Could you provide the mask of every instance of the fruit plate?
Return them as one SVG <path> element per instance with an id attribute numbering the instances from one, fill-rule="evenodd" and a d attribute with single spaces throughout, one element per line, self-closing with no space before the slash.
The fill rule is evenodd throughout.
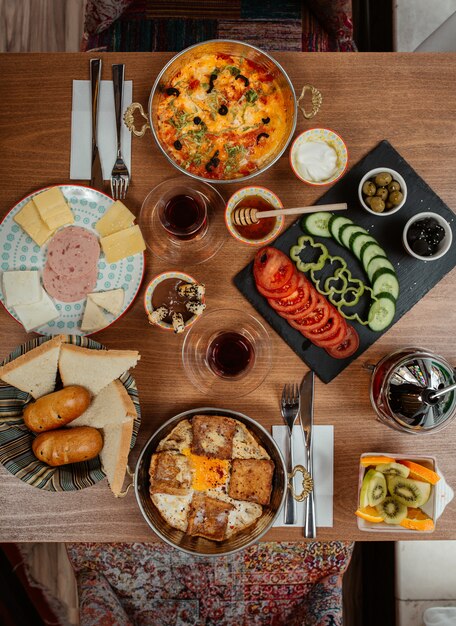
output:
<path id="1" fill-rule="evenodd" d="M 32 442 L 35 436 L 25 425 L 22 416 L 25 405 L 33 399 L 30 395 L 10 385 L 0 384 L 0 461 L 7 470 L 21 480 L 34 487 L 52 492 L 63 491 L 75 491 L 89 487 L 105 478 L 99 456 L 91 460 L 57 467 L 51 467 L 36 458 L 32 451 Z M 134 422 L 130 450 L 134 447 L 141 422 L 141 413 L 135 380 L 127 370 L 120 378 L 135 406 L 136 416 Z M 15 359 L 50 339 L 52 337 L 39 337 L 19 346 L 5 359 L 2 365 Z M 94 350 L 105 349 L 103 345 L 89 338 L 74 335 L 67 337 L 67 342 Z"/>
<path id="2" fill-rule="evenodd" d="M 434 521 L 434 528 L 430 530 L 413 530 L 405 528 L 399 525 L 389 525 L 385 523 L 373 523 L 357 517 L 358 528 L 362 531 L 373 532 L 389 532 L 400 533 L 429 534 L 434 532 L 437 520 L 442 514 L 444 510 L 454 497 L 454 493 L 452 489 L 446 482 L 444 477 L 437 465 L 436 458 L 431 456 L 413 457 L 414 458 L 407 457 L 393 453 L 375 452 L 361 454 L 361 458 L 375 456 L 388 457 L 399 460 L 409 460 L 418 463 L 439 474 L 440 478 L 437 484 L 432 486 L 432 493 L 427 503 L 420 508 Z M 360 462 L 359 473 L 358 496 L 358 503 L 364 476 L 367 469 Z"/>
<path id="3" fill-rule="evenodd" d="M 353 167 L 318 200 L 315 206 L 317 212 L 319 204 L 346 202 L 349 208 L 344 214 L 375 237 L 386 252 L 389 259 L 395 268 L 400 285 L 400 291 L 392 324 L 394 324 L 414 306 L 449 272 L 456 266 L 456 244 L 441 258 L 431 262 L 423 262 L 411 257 L 404 249 L 402 241 L 402 229 L 410 217 L 425 210 L 437 213 L 449 223 L 453 233 L 453 241 L 456 241 L 456 221 L 454 213 L 450 209 L 392 146 L 385 139 Z M 336 359 L 307 340 L 284 319 L 278 315 L 256 289 L 251 262 L 234 277 L 234 284 L 258 312 L 307 365 L 314 371 L 323 382 L 328 383 L 346 368 L 385 333 L 389 331 L 391 325 L 380 332 L 375 332 L 355 321 L 350 322 L 359 335 L 359 349 L 351 356 L 344 359 Z M 408 189 L 407 201 L 398 213 L 378 218 L 366 212 L 359 204 L 358 193 L 359 182 L 366 172 L 377 167 L 386 167 L 399 171 L 406 181 Z M 330 255 L 343 257 L 354 277 L 365 282 L 367 277 L 361 264 L 353 254 L 332 239 L 314 236 L 314 240 L 327 246 Z M 298 219 L 271 244 L 288 255 L 292 246 L 296 245 L 298 238 L 304 234 Z"/>
<path id="4" fill-rule="evenodd" d="M 14 217 L 30 199 L 46 189 L 41 189 L 25 197 L 12 208 L 0 224 L 0 271 L 17 270 L 43 270 L 47 256 L 47 246 L 50 240 L 40 248 L 25 232 L 19 225 L 14 222 Z M 120 288 L 125 292 L 124 302 L 121 312 L 117 315 L 106 314 L 108 322 L 104 328 L 110 325 L 122 316 L 132 304 L 140 288 L 144 272 L 144 254 L 138 254 L 121 260 L 113 264 L 108 264 L 102 252 L 98 264 L 98 277 L 94 291 L 103 291 Z M 77 185 L 58 185 L 74 214 L 74 225 L 82 227 L 98 236 L 94 226 L 114 201 L 110 196 L 91 188 Z M 55 304 L 60 314 L 59 318 L 34 330 L 39 334 L 46 335 L 65 334 L 86 335 L 80 329 L 85 306 L 85 298 L 76 302 L 66 303 L 55 300 Z M 0 281 L 0 301 L 13 318 L 20 322 L 12 307 L 7 307 L 3 291 L 2 281 Z"/>

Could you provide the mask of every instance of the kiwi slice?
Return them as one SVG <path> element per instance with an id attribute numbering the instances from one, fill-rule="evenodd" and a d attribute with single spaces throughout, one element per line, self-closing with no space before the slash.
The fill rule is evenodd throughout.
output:
<path id="1" fill-rule="evenodd" d="M 407 478 L 410 472 L 410 469 L 404 465 L 393 462 L 389 462 L 391 463 L 380 464 L 376 466 L 375 470 L 382 473 L 386 475 L 399 476 L 404 477 L 402 478 Z"/>
<path id="2" fill-rule="evenodd" d="M 362 484 L 360 494 L 360 507 L 363 508 L 366 506 L 374 506 L 380 503 L 387 495 L 387 487 L 385 477 L 381 472 L 378 472 L 371 468 L 365 475 Z"/>
<path id="3" fill-rule="evenodd" d="M 376 506 L 376 508 L 379 514 L 387 524 L 399 524 L 407 515 L 407 506 L 398 501 L 392 497 L 388 496 L 381 503 Z"/>
<path id="4" fill-rule="evenodd" d="M 387 476 L 388 486 L 388 491 L 397 501 L 412 508 L 417 508 L 425 504 L 429 499 L 431 491 L 431 484 L 398 476 Z"/>

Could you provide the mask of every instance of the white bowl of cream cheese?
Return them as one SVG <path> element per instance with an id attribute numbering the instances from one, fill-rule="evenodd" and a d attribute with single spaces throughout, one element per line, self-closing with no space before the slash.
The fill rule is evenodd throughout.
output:
<path id="1" fill-rule="evenodd" d="M 296 176 L 305 183 L 319 186 L 331 184 L 340 178 L 345 171 L 348 163 L 348 152 L 345 144 L 341 137 L 331 130 L 322 128 L 314 128 L 301 133 L 294 141 L 290 150 L 290 164 Z"/>

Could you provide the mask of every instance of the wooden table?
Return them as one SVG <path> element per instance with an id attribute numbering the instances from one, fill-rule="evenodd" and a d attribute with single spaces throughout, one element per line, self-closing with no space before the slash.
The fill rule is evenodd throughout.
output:
<path id="1" fill-rule="evenodd" d="M 277 58 L 289 74 L 298 92 L 304 83 L 313 83 L 325 96 L 320 114 L 310 123 L 299 114 L 297 132 L 315 125 L 336 129 L 347 142 L 351 165 L 386 137 L 450 206 L 456 206 L 456 54 L 358 54 L 276 53 Z M 376 421 L 368 398 L 369 374 L 362 366 L 367 362 L 376 363 L 382 356 L 402 346 L 414 343 L 432 349 L 456 364 L 456 293 L 454 272 L 449 275 L 363 355 L 329 385 L 316 381 L 315 422 L 335 426 L 334 527 L 318 529 L 318 539 L 371 540 L 399 538 L 394 532 L 378 534 L 359 532 L 356 521 L 358 466 L 360 453 L 368 451 L 434 455 L 449 484 L 456 485 L 454 450 L 456 422 L 439 434 L 413 437 L 399 434 Z M 0 134 L 2 153 L 1 215 L 27 194 L 47 185 L 69 182 L 69 160 L 72 80 L 88 78 L 88 54 L 25 54 L 1 56 Z M 180 358 L 181 338 L 148 326 L 142 307 L 142 292 L 128 313 L 112 327 L 96 335 L 96 339 L 111 348 L 137 348 L 143 357 L 134 372 L 139 390 L 143 419 L 137 444 L 129 459 L 133 465 L 144 443 L 159 425 L 178 412 L 207 404 L 243 411 L 267 427 L 280 422 L 278 401 L 284 381 L 300 380 L 307 368 L 287 345 L 271 330 L 275 364 L 261 388 L 245 398 L 208 399 L 191 386 L 183 371 Z M 0 467 L 0 541 L 152 541 L 156 538 L 142 518 L 132 492 L 123 500 L 114 499 L 105 481 L 77 493 L 48 493 L 28 486 Z M 252 256 L 252 250 L 230 238 L 213 261 L 193 269 L 193 274 L 206 284 L 208 308 L 229 306 L 252 310 L 230 281 Z M 137 215 L 145 195 L 157 183 L 176 174 L 148 134 L 141 140 L 133 138 L 133 176 L 127 204 Z M 110 79 L 111 63 L 126 62 L 126 78 L 134 80 L 134 100 L 146 104 L 153 80 L 171 54 L 104 54 L 103 78 Z M 288 153 L 272 168 L 254 181 L 277 192 L 286 206 L 312 204 L 321 192 L 298 181 L 289 168 Z M 0 341 L 2 357 L 28 338 L 25 331 L 0 307 Z M 456 501 L 450 503 L 431 538 L 448 539 L 456 537 Z M 282 528 L 269 531 L 266 540 L 300 540 L 303 530 Z M 145 281 L 169 267 L 148 255 Z M 226 199 L 236 188 L 235 184 L 220 189 Z M 421 538 L 412 534 L 404 538 Z"/>

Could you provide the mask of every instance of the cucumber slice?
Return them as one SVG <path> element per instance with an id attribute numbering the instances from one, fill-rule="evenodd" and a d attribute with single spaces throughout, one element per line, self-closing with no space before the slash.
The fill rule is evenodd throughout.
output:
<path id="1" fill-rule="evenodd" d="M 324 211 L 311 214 L 304 217 L 301 222 L 301 226 L 304 231 L 314 236 L 327 237 L 327 238 L 331 237 L 331 233 L 328 227 L 329 221 L 333 214 L 329 212 L 322 212 Z"/>
<path id="2" fill-rule="evenodd" d="M 364 268 L 366 269 L 372 259 L 376 256 L 383 256 L 387 258 L 386 252 L 379 246 L 377 241 L 375 239 L 371 242 L 366 241 L 366 243 L 362 245 L 359 258 Z"/>
<path id="3" fill-rule="evenodd" d="M 394 273 L 395 273 L 394 267 L 390 261 L 386 257 L 380 256 L 374 256 L 370 261 L 366 269 L 366 273 L 367 273 L 370 283 L 373 284 L 373 278 L 377 271 L 387 269 Z"/>
<path id="4" fill-rule="evenodd" d="M 350 249 L 350 239 L 353 234 L 358 233 L 368 234 L 366 230 L 359 226 L 355 224 L 345 224 L 340 228 L 339 235 L 340 243 L 342 243 L 346 248 Z"/>
<path id="5" fill-rule="evenodd" d="M 350 250 L 352 249 L 352 243 L 357 235 L 370 235 L 365 228 L 361 228 L 361 226 L 357 226 L 356 224 L 350 228 L 349 225 L 341 231 L 340 236 L 342 242 L 344 246 Z"/>
<path id="6" fill-rule="evenodd" d="M 377 244 L 377 241 L 370 235 L 360 232 L 358 233 L 354 233 L 351 238 L 350 242 L 350 247 L 354 255 L 360 260 L 361 258 L 361 251 L 364 245 L 367 243 Z"/>
<path id="7" fill-rule="evenodd" d="M 390 293 L 381 293 L 376 296 L 377 300 L 374 302 L 369 311 L 369 315 L 368 324 L 370 329 L 376 332 L 380 332 L 389 326 L 392 322 L 394 318 L 396 308 L 395 305 L 395 300 Z"/>
<path id="8" fill-rule="evenodd" d="M 340 244 L 342 243 L 339 237 L 339 233 L 342 227 L 342 226 L 350 224 L 353 225 L 353 221 L 347 218 L 342 216 L 338 216 L 334 215 L 329 221 L 328 227 L 331 234 L 336 241 Z"/>
<path id="9" fill-rule="evenodd" d="M 384 271 L 377 271 L 374 275 L 374 281 L 372 285 L 373 294 L 376 296 L 382 293 L 387 293 L 391 295 L 396 301 L 398 297 L 400 289 L 398 280 L 396 275 L 385 269 Z"/>

